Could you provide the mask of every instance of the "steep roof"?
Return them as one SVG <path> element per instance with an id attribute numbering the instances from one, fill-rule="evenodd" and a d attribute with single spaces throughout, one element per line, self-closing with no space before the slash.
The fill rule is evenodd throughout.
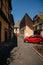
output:
<path id="1" fill-rule="evenodd" d="M 43 14 L 38 14 L 38 16 L 39 16 L 42 21 L 43 19 Z"/>
<path id="2" fill-rule="evenodd" d="M 16 22 L 14 27 L 19 27 L 20 21 L 20 19 L 17 23 Z"/>
<path id="3" fill-rule="evenodd" d="M 25 18 L 27 16 L 32 22 L 32 20 L 28 14 L 26 12 L 24 16 Z"/>
<path id="4" fill-rule="evenodd" d="M 28 19 L 30 19 L 33 25 L 33 23 L 31 18 L 26 12 L 21 21 L 22 23 L 22 20 L 26 18 L 27 15 Z M 29 20 L 28 23 L 30 23 Z"/>
<path id="5" fill-rule="evenodd" d="M 41 18 L 39 19 L 43 20 L 43 14 L 37 14 L 33 19 L 33 20 L 36 19 Z"/>
<path id="6" fill-rule="evenodd" d="M 24 25 L 25 23 L 25 27 L 26 25 L 32 29 L 33 29 L 33 22 L 29 15 L 26 13 L 25 14 L 20 23 L 21 24 L 23 24 Z"/>
<path id="7" fill-rule="evenodd" d="M 33 21 L 33 25 L 35 22 L 39 22 L 34 25 L 36 25 L 43 24 L 43 14 L 37 14 L 33 19 L 34 23 Z M 42 21 L 38 21 L 38 19 L 39 19 Z M 35 21 L 36 19 L 37 21 Z"/>

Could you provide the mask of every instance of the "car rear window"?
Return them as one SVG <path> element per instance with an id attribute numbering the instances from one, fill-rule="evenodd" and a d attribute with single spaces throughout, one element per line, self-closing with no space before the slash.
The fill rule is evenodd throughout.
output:
<path id="1" fill-rule="evenodd" d="M 40 36 L 31 36 L 28 38 L 40 38 Z"/>
<path id="2" fill-rule="evenodd" d="M 35 36 L 35 38 L 40 38 L 40 36 Z"/>

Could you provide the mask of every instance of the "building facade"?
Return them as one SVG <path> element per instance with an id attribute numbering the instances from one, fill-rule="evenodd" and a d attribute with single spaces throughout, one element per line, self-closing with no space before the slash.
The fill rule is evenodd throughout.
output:
<path id="1" fill-rule="evenodd" d="M 20 20 L 16 23 L 15 24 L 14 29 L 14 33 L 18 36 L 20 36 L 19 25 L 21 20 Z"/>
<path id="2" fill-rule="evenodd" d="M 11 13 L 12 8 L 11 4 L 11 0 L 0 0 L 0 43 L 3 42 L 10 40 L 12 38 L 14 30 L 14 24 L 13 15 Z"/>
<path id="3" fill-rule="evenodd" d="M 19 26 L 20 26 L 19 29 L 20 27 L 20 32 L 21 36 L 25 37 L 28 36 L 33 35 L 33 23 L 31 19 L 28 15 L 27 12 L 22 19 Z"/>
<path id="4" fill-rule="evenodd" d="M 33 28 L 34 26 L 34 34 L 41 34 L 43 37 L 43 15 L 41 14 L 36 15 L 33 19 L 34 23 Z"/>

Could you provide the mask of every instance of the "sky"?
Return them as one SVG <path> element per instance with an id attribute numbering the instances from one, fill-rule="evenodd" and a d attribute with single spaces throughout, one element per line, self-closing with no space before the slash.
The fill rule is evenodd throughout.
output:
<path id="1" fill-rule="evenodd" d="M 41 14 L 43 13 L 43 0 L 12 0 L 12 12 L 11 12 L 13 15 L 14 21 L 17 22 L 22 19 L 26 12 L 31 18 L 32 20 L 33 18 L 36 14 L 42 13 Z"/>

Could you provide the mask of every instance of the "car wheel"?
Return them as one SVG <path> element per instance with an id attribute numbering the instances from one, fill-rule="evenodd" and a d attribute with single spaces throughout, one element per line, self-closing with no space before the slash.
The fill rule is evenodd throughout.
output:
<path id="1" fill-rule="evenodd" d="M 25 41 L 24 40 L 24 42 L 25 42 Z"/>
<path id="2" fill-rule="evenodd" d="M 24 41 L 27 43 L 28 43 L 28 41 Z"/>
<path id="3" fill-rule="evenodd" d="M 23 41 L 27 43 L 29 42 L 27 41 Z"/>

